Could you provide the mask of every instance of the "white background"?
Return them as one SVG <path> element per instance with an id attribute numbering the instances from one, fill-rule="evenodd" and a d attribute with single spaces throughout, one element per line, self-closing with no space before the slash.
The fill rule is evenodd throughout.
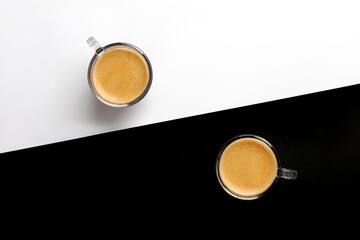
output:
<path id="1" fill-rule="evenodd" d="M 91 1 L 33 1 L 0 0 L 0 152 L 4 152 L 116 130 L 258 103 L 360 83 L 360 1 L 276 1 L 228 1 L 163 0 Z M 86 76 L 88 64 L 93 54 L 85 40 L 92 35 L 104 46 L 114 42 L 127 42 L 136 45 L 146 53 L 152 63 L 154 75 L 153 84 L 147 96 L 139 103 L 127 109 L 116 109 L 103 105 L 94 97 L 89 89 Z"/>

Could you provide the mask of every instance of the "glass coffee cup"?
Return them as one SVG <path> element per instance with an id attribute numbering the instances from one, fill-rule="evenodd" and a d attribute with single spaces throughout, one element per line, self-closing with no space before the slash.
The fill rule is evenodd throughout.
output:
<path id="1" fill-rule="evenodd" d="M 216 162 L 216 173 L 218 181 L 224 190 L 233 197 L 244 200 L 250 200 L 257 199 L 269 192 L 279 178 L 295 180 L 297 177 L 297 171 L 284 168 L 281 167 L 279 157 L 274 147 L 265 139 L 255 135 L 249 134 L 235 136 L 227 141 L 220 150 Z"/>
<path id="2" fill-rule="evenodd" d="M 99 101 L 111 107 L 127 107 L 133 105 L 143 99 L 148 92 L 152 83 L 152 76 L 153 76 L 151 63 L 143 51 L 134 45 L 127 43 L 114 43 L 103 47 L 98 43 L 94 37 L 90 37 L 87 41 L 88 45 L 94 49 L 95 53 L 89 64 L 87 76 L 89 85 L 92 92 Z"/>

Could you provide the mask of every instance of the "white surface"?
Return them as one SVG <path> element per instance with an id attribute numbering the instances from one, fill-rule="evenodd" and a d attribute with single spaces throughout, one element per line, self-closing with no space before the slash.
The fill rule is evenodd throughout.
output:
<path id="1" fill-rule="evenodd" d="M 159 0 L 147 1 L 103 1 L 26 1 L 0 0 L 0 41 L 1 45 L 0 64 L 0 152 L 4 152 L 121 129 L 190 116 L 349 85 L 360 83 L 360 1 L 228 1 Z M 114 109 L 99 103 L 88 88 L 86 75 L 88 64 L 93 54 L 85 40 L 92 35 L 103 45 L 121 41 L 134 44 L 146 53 L 152 63 L 154 73 L 153 84 L 147 96 L 138 104 L 126 109 Z"/>

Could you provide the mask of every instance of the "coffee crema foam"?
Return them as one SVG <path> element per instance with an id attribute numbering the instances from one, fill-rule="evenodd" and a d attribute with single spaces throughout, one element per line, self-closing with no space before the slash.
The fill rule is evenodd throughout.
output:
<path id="1" fill-rule="evenodd" d="M 93 83 L 96 90 L 101 96 L 103 98 L 109 102 L 119 104 L 123 104 L 128 103 L 138 98 L 145 90 L 149 80 L 149 72 L 147 64 L 142 56 L 138 53 L 130 49 L 120 47 L 109 50 L 102 54 L 96 62 L 93 71 Z"/>
<path id="2" fill-rule="evenodd" d="M 224 185 L 231 191 L 238 195 L 248 197 L 259 195 L 267 190 L 272 184 L 276 178 L 278 166 L 276 156 L 270 147 L 265 143 L 259 140 L 252 138 L 243 138 L 236 140 L 227 146 L 220 157 L 219 168 L 219 175 Z"/>

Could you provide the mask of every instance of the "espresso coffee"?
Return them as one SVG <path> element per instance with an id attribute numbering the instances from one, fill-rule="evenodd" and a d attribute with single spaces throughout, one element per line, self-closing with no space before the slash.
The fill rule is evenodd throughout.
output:
<path id="1" fill-rule="evenodd" d="M 99 95 L 104 99 L 109 102 L 117 104 L 125 104 L 135 100 L 143 93 L 146 88 L 149 81 L 149 70 L 145 59 L 138 53 L 128 48 L 122 47 L 111 49 L 102 54 L 96 62 L 92 73 L 92 77 L 94 86 Z"/>
<path id="2" fill-rule="evenodd" d="M 246 197 L 256 196 L 261 194 L 267 190 L 272 184 L 276 178 L 278 167 L 277 159 L 275 154 L 271 148 L 267 144 L 260 140 L 253 138 L 248 137 L 244 138 L 241 138 L 231 143 L 225 148 L 220 157 L 218 169 L 220 179 L 227 189 L 238 195 Z"/>

